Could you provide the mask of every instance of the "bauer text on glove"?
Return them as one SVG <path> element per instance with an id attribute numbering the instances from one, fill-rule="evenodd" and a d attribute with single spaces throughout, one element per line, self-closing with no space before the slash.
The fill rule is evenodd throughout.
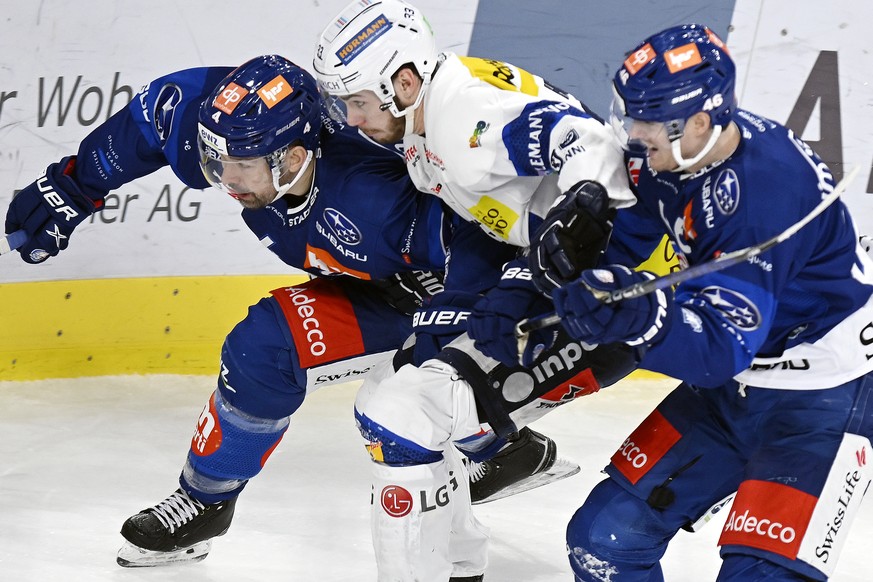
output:
<path id="1" fill-rule="evenodd" d="M 10 233 L 20 229 L 27 233 L 29 240 L 18 248 L 22 258 L 27 263 L 39 263 L 67 248 L 74 229 L 104 204 L 101 197 L 91 198 L 82 191 L 75 179 L 76 156 L 69 156 L 56 163 L 49 165 L 44 173 L 34 182 L 17 193 L 10 204 L 6 217 L 5 230 Z"/>

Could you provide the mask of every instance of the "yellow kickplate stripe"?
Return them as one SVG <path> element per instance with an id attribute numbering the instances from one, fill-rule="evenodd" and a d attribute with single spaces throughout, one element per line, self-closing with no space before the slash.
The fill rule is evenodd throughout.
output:
<path id="1" fill-rule="evenodd" d="M 0 284 L 0 381 L 127 374 L 217 374 L 222 341 L 236 323 L 245 317 L 248 308 L 275 288 L 296 284 L 307 279 L 305 275 L 270 276 L 171 277 Z"/>
<path id="2" fill-rule="evenodd" d="M 13 381 L 125 374 L 172 374 L 209 375 L 218 373 L 221 344 L 234 325 L 245 317 L 248 308 L 275 288 L 297 284 L 308 279 L 304 275 L 272 276 L 173 277 L 0 284 L 0 381 Z M 641 370 L 633 373 L 632 378 L 657 378 L 662 376 Z"/>

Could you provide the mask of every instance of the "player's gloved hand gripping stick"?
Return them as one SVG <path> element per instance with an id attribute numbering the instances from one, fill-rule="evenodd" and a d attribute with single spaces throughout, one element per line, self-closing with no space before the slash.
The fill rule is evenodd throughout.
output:
<path id="1" fill-rule="evenodd" d="M 850 171 L 834 188 L 811 212 L 781 233 L 759 244 L 723 254 L 710 261 L 702 263 L 653 279 L 639 282 L 629 286 L 611 291 L 606 291 L 588 288 L 596 299 L 608 304 L 627 299 L 637 298 L 661 289 L 673 286 L 685 281 L 738 264 L 758 255 L 790 238 L 820 214 L 838 199 L 858 173 L 861 167 L 857 166 Z M 556 313 L 523 320 L 518 323 L 515 330 L 519 354 L 523 354 L 527 345 L 529 334 L 534 331 L 557 324 L 562 320 Z"/>

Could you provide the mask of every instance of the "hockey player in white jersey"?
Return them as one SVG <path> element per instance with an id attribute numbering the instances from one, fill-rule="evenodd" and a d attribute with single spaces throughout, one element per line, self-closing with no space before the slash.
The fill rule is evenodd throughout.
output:
<path id="1" fill-rule="evenodd" d="M 335 111 L 374 140 L 388 145 L 402 140 L 410 175 L 420 190 L 437 195 L 461 216 L 477 222 L 493 236 L 523 248 L 530 244 L 530 237 L 558 196 L 585 181 L 597 181 L 608 194 L 611 208 L 631 205 L 634 199 L 620 166 L 620 147 L 610 129 L 573 97 L 534 75 L 505 62 L 437 52 L 429 24 L 416 8 L 397 0 L 353 2 L 321 35 L 313 65 L 321 88 L 334 98 Z"/>
<path id="2" fill-rule="evenodd" d="M 719 255 L 765 242 L 811 214 L 836 188 L 831 170 L 795 133 L 780 124 L 738 108 L 734 92 L 735 68 L 726 46 L 710 29 L 699 25 L 682 25 L 660 32 L 639 43 L 615 75 L 614 126 L 627 139 L 627 163 L 637 185 L 638 205 L 619 212 L 604 265 L 552 292 L 557 313 L 573 336 L 589 343 L 624 341 L 644 351 L 640 366 L 684 380 L 622 444 L 606 469 L 608 478 L 596 486 L 567 527 L 569 558 L 577 582 L 663 581 L 659 561 L 677 530 L 692 528 L 712 505 L 736 491 L 719 543 L 723 563 L 717 579 L 722 582 L 825 580 L 832 576 L 852 522 L 873 475 L 868 460 L 873 432 L 873 263 L 861 248 L 849 209 L 838 199 L 785 241 L 748 260 L 649 294 L 609 303 L 597 299 L 592 290 L 610 292 L 651 278 L 621 265 L 636 265 L 642 235 L 669 233 L 683 264 L 697 266 Z"/>
<path id="3" fill-rule="evenodd" d="M 573 98 L 538 77 L 507 63 L 437 52 L 430 25 L 415 7 L 399 0 L 365 1 L 352 2 L 322 33 L 315 50 L 314 69 L 323 92 L 333 98 L 331 110 L 375 140 L 387 144 L 402 140 L 408 170 L 417 188 L 439 197 L 460 216 L 479 225 L 494 238 L 524 249 L 538 230 L 564 232 L 562 223 L 543 224 L 548 211 L 557 206 L 574 219 L 574 250 L 558 280 L 569 279 L 583 267 L 592 265 L 604 246 L 614 209 L 634 203 L 624 170 L 621 147 L 611 129 Z M 441 581 L 453 576 L 481 580 L 486 564 L 486 547 L 482 537 L 476 539 L 478 554 L 470 552 L 463 561 L 448 552 L 449 533 L 470 524 L 469 503 L 450 444 L 454 443 L 469 456 L 513 444 L 522 427 L 559 405 L 619 380 L 636 366 L 632 349 L 606 346 L 593 350 L 551 333 L 532 345 L 524 361 L 531 367 L 508 369 L 477 350 L 465 333 L 420 367 L 406 365 L 380 382 L 366 381 L 356 401 L 356 416 L 374 462 L 373 531 L 380 581 Z M 496 295 L 478 299 L 468 324 L 483 327 L 482 336 L 509 334 L 520 317 L 552 309 L 548 298 L 534 288 L 526 257 L 507 264 Z M 448 289 L 434 300 L 444 317 L 452 317 L 464 289 Z M 505 364 L 517 364 L 515 349 L 498 358 Z"/>

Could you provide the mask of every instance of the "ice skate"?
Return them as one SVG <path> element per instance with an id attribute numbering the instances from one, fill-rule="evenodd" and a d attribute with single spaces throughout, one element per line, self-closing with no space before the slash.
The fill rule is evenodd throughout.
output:
<path id="1" fill-rule="evenodd" d="M 483 582 L 484 579 L 484 575 L 478 575 L 476 576 L 454 577 L 449 578 L 449 582 Z"/>
<path id="2" fill-rule="evenodd" d="M 205 559 L 211 549 L 211 539 L 224 534 L 228 530 L 233 516 L 236 498 L 205 506 L 179 489 L 155 506 L 144 510 L 126 520 L 120 530 L 127 543 L 118 551 L 117 563 L 124 567 L 151 567 L 183 562 L 195 562 Z"/>
<path id="3" fill-rule="evenodd" d="M 555 443 L 548 437 L 525 427 L 519 431 L 519 438 L 501 451 L 493 458 L 480 463 L 471 462 L 469 466 L 472 504 L 485 503 L 513 495 L 572 476 L 580 471 L 580 466 L 569 460 L 558 458 Z"/>

